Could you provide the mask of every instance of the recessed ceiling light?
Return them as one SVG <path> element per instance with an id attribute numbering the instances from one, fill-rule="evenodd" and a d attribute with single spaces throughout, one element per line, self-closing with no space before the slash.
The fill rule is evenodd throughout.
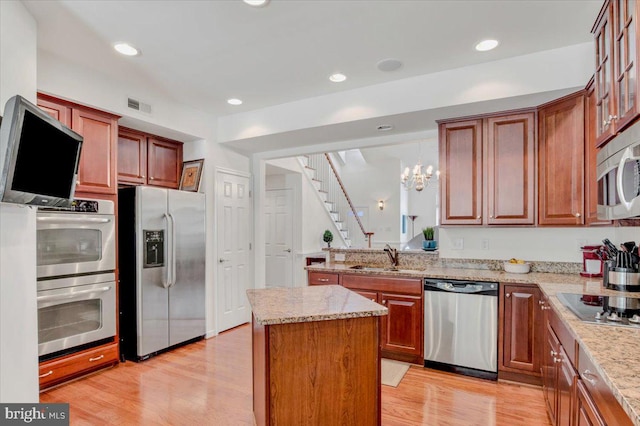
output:
<path id="1" fill-rule="evenodd" d="M 116 51 L 117 51 L 122 54 L 128 56 L 136 56 L 140 55 L 140 51 L 138 49 L 131 45 L 127 43 L 117 43 L 113 46 Z"/>
<path id="2" fill-rule="evenodd" d="M 334 73 L 336 74 L 332 74 L 329 78 L 330 81 L 335 82 L 342 82 L 346 80 L 347 78 L 344 74 L 338 73 Z"/>
<path id="3" fill-rule="evenodd" d="M 402 67 L 402 62 L 396 59 L 394 59 L 388 58 L 390 59 L 385 59 L 380 61 L 377 63 L 377 67 L 380 71 L 389 72 L 394 71 Z"/>
<path id="4" fill-rule="evenodd" d="M 498 46 L 499 42 L 497 40 L 489 39 L 488 40 L 484 40 L 478 43 L 475 47 L 476 50 L 481 51 L 488 51 L 493 49 Z"/>
<path id="5" fill-rule="evenodd" d="M 261 7 L 266 6 L 269 1 L 270 0 L 243 0 L 245 3 L 251 6 L 256 7 Z"/>
<path id="6" fill-rule="evenodd" d="M 393 127 L 392 125 L 384 124 L 382 125 L 377 126 L 377 130 L 380 131 L 388 131 L 392 129 L 393 129 Z"/>
<path id="7" fill-rule="evenodd" d="M 231 98 L 227 100 L 227 103 L 231 105 L 238 106 L 236 105 L 240 105 L 244 102 L 242 100 L 235 98 Z"/>

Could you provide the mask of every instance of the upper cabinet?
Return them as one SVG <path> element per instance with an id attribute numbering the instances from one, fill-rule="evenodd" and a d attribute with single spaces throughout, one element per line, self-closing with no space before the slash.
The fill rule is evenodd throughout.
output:
<path id="1" fill-rule="evenodd" d="M 68 127 L 83 136 L 83 142 L 79 166 L 78 181 L 76 185 L 76 193 L 108 194 L 113 195 L 117 193 L 116 171 L 116 139 L 118 131 L 117 121 L 119 117 L 107 113 L 42 94 L 38 94 L 38 106 Z"/>
<path id="2" fill-rule="evenodd" d="M 174 141 L 126 128 L 121 128 L 118 137 L 118 183 L 123 184 L 131 184 L 135 185 L 146 184 L 154 186 L 177 189 L 179 185 L 183 156 L 183 142 Z"/>
<path id="3" fill-rule="evenodd" d="M 489 116 L 465 121 L 442 121 L 439 125 L 439 145 L 441 177 L 441 216 L 443 225 L 534 225 L 535 218 L 535 113 L 530 111 L 526 112 Z"/>
<path id="4" fill-rule="evenodd" d="M 584 146 L 585 142 L 584 133 L 584 92 L 581 91 L 544 105 L 538 110 L 539 140 L 539 225 L 584 225 Z"/>
<path id="5" fill-rule="evenodd" d="M 640 116 L 640 106 L 637 101 L 637 94 L 639 90 L 640 78 L 636 64 L 638 60 L 637 39 L 639 32 L 639 25 L 636 19 L 640 10 L 640 3 L 632 0 L 606 0 L 593 29 L 595 40 L 596 67 L 595 74 L 596 134 L 596 144 L 602 145 Z"/>

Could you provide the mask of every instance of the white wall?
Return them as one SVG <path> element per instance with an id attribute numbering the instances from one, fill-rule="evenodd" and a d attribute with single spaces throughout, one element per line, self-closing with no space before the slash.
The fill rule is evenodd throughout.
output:
<path id="1" fill-rule="evenodd" d="M 36 233 L 35 208 L 0 203 L 0 403 L 34 403 L 39 401 L 36 284 Z M 19 1 L 0 1 L 0 110 L 3 114 L 7 98 L 19 94 L 35 103 L 36 97 L 36 47 L 37 29 L 36 22 Z"/>

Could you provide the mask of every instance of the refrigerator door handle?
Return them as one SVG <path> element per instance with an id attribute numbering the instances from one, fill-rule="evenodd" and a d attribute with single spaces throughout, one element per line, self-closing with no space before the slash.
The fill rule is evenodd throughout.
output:
<path id="1" fill-rule="evenodd" d="M 174 216 L 170 212 L 168 215 L 171 221 L 171 260 L 170 258 L 171 266 L 171 282 L 169 286 L 173 286 L 176 282 L 176 271 L 177 267 L 176 262 L 177 257 L 176 254 L 176 224 Z"/>
<path id="2" fill-rule="evenodd" d="M 163 280 L 163 286 L 165 289 L 170 287 L 172 284 L 171 280 L 172 276 L 173 258 L 173 239 L 174 235 L 172 231 L 173 226 L 171 218 L 169 214 L 165 213 L 163 215 L 167 222 L 168 239 L 167 242 L 167 257 L 166 276 Z"/>

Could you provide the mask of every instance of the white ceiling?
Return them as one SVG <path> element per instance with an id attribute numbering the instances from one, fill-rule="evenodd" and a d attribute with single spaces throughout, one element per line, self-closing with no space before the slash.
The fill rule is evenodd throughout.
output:
<path id="1" fill-rule="evenodd" d="M 38 22 L 38 47 L 62 58 L 108 74 L 122 75 L 134 68 L 168 98 L 218 116 L 227 115 L 433 72 L 591 41 L 590 29 L 602 4 L 601 0 L 575 0 L 435 1 L 373 0 L 321 1 L 272 0 L 265 8 L 251 8 L 240 0 L 198 1 L 138 1 L 24 0 L 25 4 Z M 111 45 L 118 41 L 128 41 L 142 50 L 142 56 L 127 59 L 114 54 Z M 386 58 L 397 58 L 403 62 L 403 68 L 392 72 L 380 72 L 375 63 Z M 498 38 L 502 44 L 493 51 L 482 53 L 474 51 L 474 44 L 485 38 Z M 348 81 L 338 84 L 329 82 L 328 76 L 335 72 L 346 73 Z M 230 96 L 244 99 L 244 105 L 235 108 L 225 103 Z"/>

